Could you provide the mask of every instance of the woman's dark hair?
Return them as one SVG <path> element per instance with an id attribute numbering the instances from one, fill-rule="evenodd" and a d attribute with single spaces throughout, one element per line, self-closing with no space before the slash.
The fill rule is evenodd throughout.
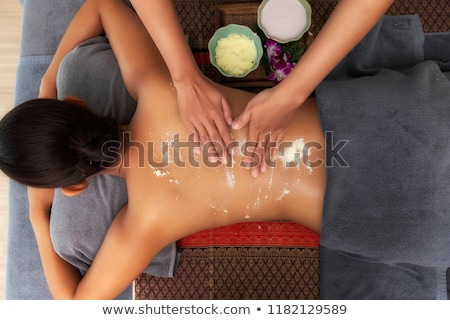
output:
<path id="1" fill-rule="evenodd" d="M 29 186 L 45 188 L 53 188 L 67 186 L 78 183 L 84 179 L 98 172 L 114 162 L 119 145 L 119 132 L 117 123 L 111 118 L 98 116 L 85 107 L 72 102 L 49 99 L 36 99 L 24 103 L 12 109 L 0 122 L 0 169 L 12 179 Z"/>

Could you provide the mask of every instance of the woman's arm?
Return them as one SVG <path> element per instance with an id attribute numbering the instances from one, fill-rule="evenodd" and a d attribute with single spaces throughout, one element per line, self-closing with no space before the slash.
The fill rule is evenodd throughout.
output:
<path id="1" fill-rule="evenodd" d="M 59 67 L 64 57 L 80 43 L 90 38 L 103 34 L 103 29 L 99 19 L 94 18 L 98 11 L 94 8 L 98 5 L 92 1 L 86 1 L 81 7 L 77 14 L 73 18 L 60 42 L 53 58 L 41 81 L 39 97 L 42 98 L 57 98 L 56 85 L 56 79 Z"/>
<path id="2" fill-rule="evenodd" d="M 41 88 L 45 86 L 45 92 L 52 93 L 52 89 L 56 91 L 56 78 L 61 62 L 66 55 L 82 42 L 96 36 L 107 34 L 115 56 L 117 58 L 126 87 L 135 100 L 138 100 L 137 91 L 139 86 L 148 75 L 160 74 L 167 71 L 165 63 L 147 31 L 138 17 L 123 1 L 111 0 L 86 0 L 67 27 L 51 63 L 43 77 Z M 46 97 L 43 91 L 40 97 Z"/>
<path id="3" fill-rule="evenodd" d="M 161 221 L 152 221 L 151 215 L 146 219 L 128 212 L 125 206 L 114 220 L 106 236 L 102 245 L 86 275 L 82 278 L 78 270 L 60 257 L 55 251 L 50 236 L 49 221 L 50 223 L 49 211 L 43 205 L 42 199 L 52 200 L 45 195 L 48 190 L 41 189 L 33 192 L 34 195 L 30 196 L 30 203 L 34 204 L 30 214 L 30 219 L 35 233 L 45 275 L 52 296 L 56 299 L 113 299 L 128 287 L 163 247 L 174 240 L 166 238 L 165 234 L 160 232 L 163 228 L 156 227 L 161 225 Z M 37 196 L 38 201 L 33 201 L 33 196 Z"/>
<path id="4" fill-rule="evenodd" d="M 53 199 L 54 189 L 43 189 L 28 187 L 29 211 L 29 217 L 36 239 L 44 271 L 48 284 L 53 296 L 63 298 L 70 297 L 74 293 L 73 289 L 81 278 L 80 273 L 57 254 L 54 249 L 50 236 L 50 211 Z M 69 25 L 46 72 L 42 78 L 40 87 L 39 98 L 57 98 L 56 82 L 56 78 L 59 66 L 63 58 L 80 43 L 85 40 L 103 33 L 103 29 L 100 22 L 96 17 L 96 10 L 92 10 L 95 3 L 87 1 L 82 6 Z"/>
<path id="5" fill-rule="evenodd" d="M 54 189 L 41 189 L 28 187 L 29 211 L 29 216 L 32 227 L 34 231 L 46 279 L 53 296 L 65 299 L 73 294 L 70 289 L 74 287 L 79 281 L 81 277 L 78 271 L 61 258 L 55 251 L 50 236 L 50 209 L 52 204 L 54 193 Z M 67 292 L 67 287 L 70 290 Z"/>
<path id="6" fill-rule="evenodd" d="M 233 128 L 238 130 L 249 123 L 249 132 L 248 141 L 263 141 L 266 134 L 270 132 L 272 141 L 279 142 L 283 137 L 292 114 L 308 97 L 329 73 L 362 39 L 373 27 L 393 2 L 393 0 L 340 0 L 328 20 L 311 45 L 297 64 L 292 72 L 279 84 L 275 87 L 262 92 L 249 102 L 245 110 L 233 123 Z M 258 176 L 261 166 L 254 166 L 251 175 Z M 260 160 L 264 150 L 260 147 L 255 153 Z M 253 157 L 247 157 L 246 161 L 251 162 Z"/>

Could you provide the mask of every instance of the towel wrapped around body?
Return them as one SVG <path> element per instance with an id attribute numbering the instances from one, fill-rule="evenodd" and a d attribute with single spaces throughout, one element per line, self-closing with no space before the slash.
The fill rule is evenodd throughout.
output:
<path id="1" fill-rule="evenodd" d="M 358 298 L 409 299 L 447 299 L 446 271 L 450 264 L 450 124 L 450 33 L 427 34 L 423 32 L 417 15 L 403 16 L 385 16 L 359 45 L 342 61 L 316 91 L 322 124 L 327 139 L 327 185 L 323 214 L 321 269 L 321 297 L 327 299 Z"/>

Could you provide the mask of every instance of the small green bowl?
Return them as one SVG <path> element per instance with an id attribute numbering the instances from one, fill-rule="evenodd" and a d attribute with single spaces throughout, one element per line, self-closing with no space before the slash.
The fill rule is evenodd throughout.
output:
<path id="1" fill-rule="evenodd" d="M 211 38 L 208 43 L 209 55 L 211 64 L 225 77 L 229 77 L 242 78 L 246 76 L 251 72 L 258 68 L 261 59 L 263 54 L 263 50 L 261 40 L 258 35 L 246 26 L 235 24 L 231 24 L 217 29 L 213 36 Z M 256 58 L 251 69 L 246 72 L 247 73 L 237 75 L 233 74 L 229 74 L 220 68 L 217 64 L 215 56 L 216 56 L 216 49 L 219 40 L 226 37 L 231 34 L 243 35 L 254 41 L 256 49 Z"/>

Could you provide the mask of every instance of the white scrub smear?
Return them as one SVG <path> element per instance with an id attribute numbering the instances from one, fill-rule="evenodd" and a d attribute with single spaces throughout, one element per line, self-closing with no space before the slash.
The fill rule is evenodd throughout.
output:
<path id="1" fill-rule="evenodd" d="M 285 188 L 284 187 L 280 195 L 277 199 L 277 201 L 281 201 L 286 195 L 290 194 L 291 191 Z"/>
<path id="2" fill-rule="evenodd" d="M 279 157 L 284 163 L 286 167 L 290 167 L 299 166 L 302 161 L 310 174 L 311 174 L 313 170 L 309 161 L 309 156 L 311 155 L 311 151 L 308 149 L 307 157 L 308 158 L 304 159 L 304 155 L 306 146 L 305 143 L 304 138 L 299 138 L 292 142 L 290 146 L 283 149 L 280 153 Z"/>
<path id="3" fill-rule="evenodd" d="M 245 214 L 244 218 L 246 219 L 250 219 L 250 203 L 247 203 L 246 210 L 245 209 Z"/>
<path id="4" fill-rule="evenodd" d="M 253 209 L 256 210 L 260 210 L 261 208 L 261 201 L 260 197 L 261 193 L 261 188 L 259 188 L 257 197 L 256 198 L 256 199 L 253 204 Z"/>
<path id="5" fill-rule="evenodd" d="M 260 186 L 257 191 L 253 189 L 253 185 L 254 184 L 250 183 L 245 211 L 245 219 L 249 219 L 251 217 L 250 213 L 253 212 L 257 213 L 260 209 L 261 211 L 262 203 L 262 202 L 268 198 L 268 194 L 263 194 L 263 190 Z"/>
<path id="6" fill-rule="evenodd" d="M 177 179 L 170 178 L 169 181 L 170 183 L 174 183 L 178 185 L 180 184 L 180 181 Z"/>
<path id="7" fill-rule="evenodd" d="M 236 182 L 236 179 L 234 171 L 235 164 L 234 153 L 232 153 L 231 162 L 232 163 L 227 163 L 225 166 L 226 184 L 229 190 L 233 190 L 235 186 Z"/>
<path id="8" fill-rule="evenodd" d="M 226 184 L 229 190 L 233 190 L 235 186 L 235 175 L 233 169 L 234 168 L 226 168 Z"/>
<path id="9" fill-rule="evenodd" d="M 272 189 L 274 174 L 274 168 L 272 168 L 271 171 L 269 178 L 269 181 L 267 193 L 264 198 L 266 200 L 270 198 L 268 197 L 272 198 L 272 197 L 271 193 Z"/>
<path id="10" fill-rule="evenodd" d="M 153 170 L 153 174 L 154 174 L 158 177 L 163 177 L 169 174 L 169 171 L 165 170 L 155 169 Z"/>
<path id="11" fill-rule="evenodd" d="M 217 199 L 213 201 L 211 198 L 208 198 L 207 200 L 209 204 L 210 208 L 214 209 L 214 210 L 213 214 L 215 215 L 220 212 L 227 213 L 228 213 L 228 211 L 225 207 L 225 205 L 224 201 L 220 200 L 217 200 Z"/>
<path id="12" fill-rule="evenodd" d="M 249 219 L 250 217 L 250 212 L 251 208 L 250 201 L 251 190 L 250 190 L 248 199 L 245 210 L 244 215 L 245 213 L 244 217 L 245 219 Z"/>

